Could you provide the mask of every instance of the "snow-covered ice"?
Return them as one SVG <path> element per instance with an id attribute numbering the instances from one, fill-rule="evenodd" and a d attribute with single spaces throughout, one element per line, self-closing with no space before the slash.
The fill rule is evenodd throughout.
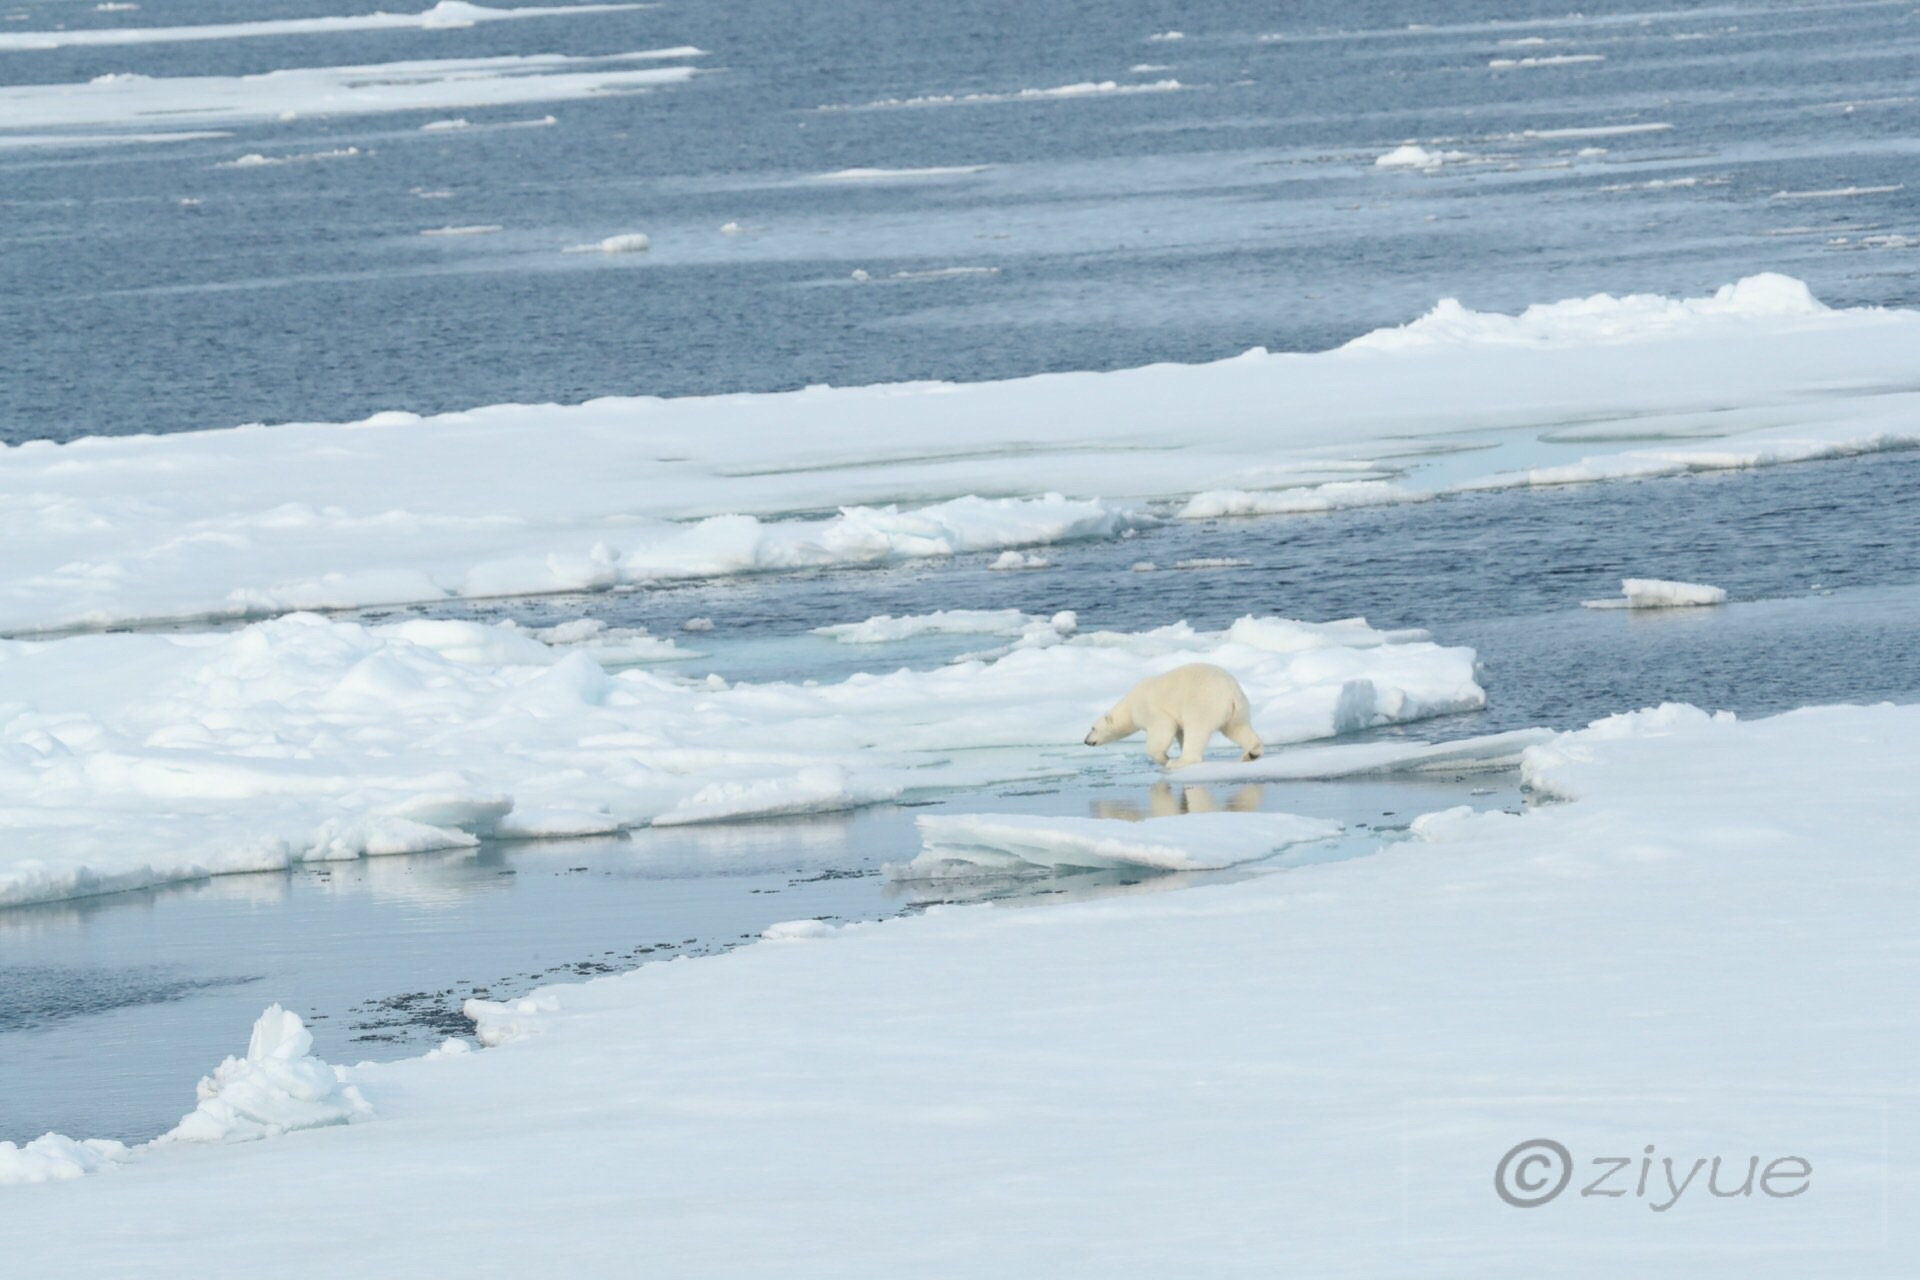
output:
<path id="1" fill-rule="evenodd" d="M 1114 81 L 1085 81 L 1044 88 L 1025 88 L 1002 92 L 977 92 L 961 94 L 934 94 L 903 98 L 887 98 L 856 106 L 828 106 L 820 109 L 827 111 L 863 110 L 997 104 L 1015 102 L 1065 101 L 1103 97 L 1180 91 L 1188 87 L 1175 78 L 1143 83 L 1125 83 Z"/>
<path id="2" fill-rule="evenodd" d="M 1407 501 L 1458 488 L 1580 482 L 1841 456 L 1920 443 L 1920 393 L 1899 390 L 1920 337 L 1920 312 L 1826 309 L 1797 280 L 1761 275 L 1697 299 L 1599 296 L 1493 316 L 1446 302 L 1416 321 L 1314 356 L 1256 353 L 1212 364 L 1056 375 L 970 385 L 933 383 L 678 399 L 611 398 L 574 406 L 499 406 L 426 418 L 390 412 L 361 421 L 28 444 L 0 450 L 0 535 L 11 572 L 0 584 L 0 633 L 146 619 L 227 616 L 505 594 L 587 590 L 657 580 L 1037 548 L 1067 540 L 1112 537 L 1142 523 L 1144 503 L 1183 499 L 1192 518 Z M 192 478 L 156 488 L 153 474 Z"/>
<path id="3" fill-rule="evenodd" d="M 928 614 L 903 616 L 879 615 L 858 623 L 833 624 L 814 629 L 814 633 L 848 644 L 875 644 L 894 643 L 929 634 L 1021 636 L 1043 631 L 1062 637 L 1072 634 L 1078 623 L 1072 611 L 1063 611 L 1047 617 L 1026 614 L 1018 610 L 960 610 L 938 610 Z"/>
<path id="4" fill-rule="evenodd" d="M 1171 893 L 1140 892 L 1065 906 L 941 908 L 880 924 L 785 923 L 765 945 L 468 1007 L 485 1050 L 346 1069 L 375 1118 L 236 1148 L 145 1147 L 105 1175 L 0 1194 L 0 1229 L 22 1274 L 205 1275 L 337 1275 L 377 1256 L 391 1270 L 589 1271 L 623 1255 L 675 1276 L 917 1274 L 1025 1274 L 1043 1256 L 1052 1275 L 1270 1274 L 1274 1257 L 1301 1273 L 1475 1278 L 1524 1270 L 1595 1279 L 1637 1270 L 1801 1275 L 1808 1256 L 1859 1278 L 1908 1275 L 1912 1250 L 1901 1218 L 1880 1216 L 1920 1191 L 1911 1064 L 1920 958 L 1910 943 L 1920 884 L 1902 871 L 1920 810 L 1903 744 L 1920 735 L 1920 707 L 1814 708 L 1754 722 L 1677 706 L 1626 715 L 1527 748 L 1524 773 L 1536 793 L 1561 798 L 1519 814 L 1442 811 L 1374 854 Z M 1642 1197 L 1567 1199 L 1522 1218 L 1488 1186 L 1502 1151 L 1541 1135 L 1564 1142 L 1580 1162 L 1653 1144 L 1659 1156 L 1795 1154 L 1812 1164 L 1815 1195 L 1796 1201 L 1685 1199 L 1661 1215 Z M 1172 831 L 1207 815 L 1131 824 Z"/>
<path id="5" fill-rule="evenodd" d="M 443 30 L 465 28 L 489 22 L 608 13 L 645 8 L 645 4 L 608 3 L 510 8 L 494 8 L 458 0 L 443 0 L 423 12 L 406 14 L 379 12 L 358 15 L 279 19 L 197 25 L 0 32 L 0 52 L 85 46 L 108 46 L 383 30 Z M 100 11 L 138 10 L 138 4 L 104 4 L 95 6 Z"/>
<path id="6" fill-rule="evenodd" d="M 887 875 L 896 880 L 963 878 L 1077 869 L 1084 870 L 1129 867 L 1166 871 L 1217 869 L 1265 859 L 1293 845 L 1333 838 L 1342 831 L 1341 823 L 1281 813 L 1214 812 L 1152 818 L 1137 822 L 1111 818 L 1048 817 L 1020 814 L 923 815 L 916 820 L 924 850 L 908 863 L 888 866 Z"/>
<path id="7" fill-rule="evenodd" d="M 904 181 L 969 176 L 986 171 L 991 166 L 983 164 L 957 166 L 939 166 L 915 168 L 847 168 L 817 175 L 814 180 L 824 182 L 875 182 Z"/>
<path id="8" fill-rule="evenodd" d="M 683 47 L 600 57 L 532 55 L 410 61 L 368 65 L 291 68 L 244 76 L 152 76 L 130 73 L 107 74 L 84 83 L 0 85 L 0 137 L 28 130 L 126 128 L 165 119 L 170 126 L 247 123 L 310 115 L 338 116 L 528 104 L 682 84 L 696 73 L 692 66 L 635 66 L 636 62 L 690 58 L 701 51 Z"/>
<path id="9" fill-rule="evenodd" d="M 1708 585 L 1655 579 L 1628 578 L 1622 580 L 1622 593 L 1620 597 L 1582 602 L 1585 607 L 1593 609 L 1652 609 L 1719 605 L 1727 601 L 1726 589 Z"/>
<path id="10" fill-rule="evenodd" d="M 1197 659 L 1229 667 L 1246 687 L 1260 733 L 1280 745 L 1483 706 L 1471 650 L 1433 645 L 1423 633 L 1248 617 L 1217 633 L 1178 625 L 1137 633 L 1076 633 L 1071 615 L 870 620 L 849 633 L 879 639 L 956 625 L 991 625 L 1011 641 L 996 652 L 932 670 L 853 676 L 837 684 L 739 683 L 676 676 L 633 664 L 680 655 L 668 642 L 575 622 L 543 633 L 470 622 L 417 620 L 372 627 L 300 613 L 226 633 L 85 635 L 52 641 L 0 641 L 0 822 L 12 835 L 0 853 L 0 904 L 78 896 L 301 863 L 470 846 L 482 837 L 533 838 L 855 808 L 917 789 L 941 789 L 1092 766 L 1100 757 L 1081 746 L 1086 723 L 1142 677 Z"/>
<path id="11" fill-rule="evenodd" d="M 1915 442 L 1914 393 L 1871 391 L 1904 370 L 1920 325 L 1914 312 L 1825 309 L 1797 281 L 1758 276 L 1702 299 L 1595 297 L 1498 317 L 1444 302 L 1428 317 L 1316 356 L 1253 354 L 1217 363 L 967 385 L 933 384 L 680 399 L 608 399 L 573 407 L 503 406 L 430 418 L 385 413 L 359 423 L 29 444 L 0 451 L 0 524 L 16 574 L 0 585 L 0 627 L 8 630 L 601 587 L 627 582 L 1017 548 L 1118 533 L 1137 521 L 1125 502 L 1213 493 L 1185 515 L 1316 509 L 1429 494 L 1435 484 L 1358 480 L 1268 492 L 1235 483 L 1291 461 L 1434 467 L 1426 438 L 1504 446 L 1452 457 L 1453 486 L 1559 483 L 1835 456 Z M 1608 415 L 1632 432 L 1611 451 L 1511 470 L 1563 437 L 1605 446 Z M 134 478 L 151 469 L 194 476 L 197 483 L 155 491 Z M 753 514 L 838 507 L 836 518 L 768 521 Z M 1041 496 L 988 500 L 965 496 L 995 489 Z M 1262 407 L 1279 401 L 1292 407 L 1279 424 Z M 1155 448 L 1153 468 L 1139 467 L 1139 447 Z M 647 442 L 673 439 L 670 460 Z M 761 460 L 744 475 L 731 459 Z"/>
<path id="12" fill-rule="evenodd" d="M 312 1054 L 312 1037 L 299 1016 L 276 1005 L 270 1006 L 255 1023 L 244 1058 L 229 1057 L 197 1086 L 198 1106 L 157 1142 L 225 1143 L 258 1140 L 297 1130 L 358 1122 L 370 1118 L 373 1110 L 355 1086 L 343 1083 L 344 1072 Z"/>
<path id="13" fill-rule="evenodd" d="M 1383 169 L 1411 169 L 1431 172 L 1439 169 L 1446 163 L 1461 161 L 1470 158 L 1466 152 L 1454 151 L 1432 150 L 1409 142 L 1375 158 L 1373 166 Z"/>

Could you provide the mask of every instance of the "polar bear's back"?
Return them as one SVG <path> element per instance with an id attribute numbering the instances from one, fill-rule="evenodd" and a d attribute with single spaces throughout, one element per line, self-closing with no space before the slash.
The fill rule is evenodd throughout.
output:
<path id="1" fill-rule="evenodd" d="M 1223 723 L 1244 718 L 1248 712 L 1248 700 L 1238 680 L 1224 668 L 1208 663 L 1190 663 L 1140 681 L 1129 693 L 1124 701 L 1139 725 L 1163 717 L 1182 722 L 1204 719 Z"/>

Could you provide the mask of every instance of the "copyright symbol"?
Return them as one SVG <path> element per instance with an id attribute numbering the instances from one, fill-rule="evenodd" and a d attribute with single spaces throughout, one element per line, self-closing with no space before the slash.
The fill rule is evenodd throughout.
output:
<path id="1" fill-rule="evenodd" d="M 1572 1158 L 1567 1148 L 1556 1141 L 1542 1138 L 1521 1142 L 1505 1153 L 1495 1170 L 1494 1187 L 1500 1198 L 1510 1205 L 1520 1208 L 1539 1207 L 1556 1198 L 1567 1186 L 1571 1178 Z"/>

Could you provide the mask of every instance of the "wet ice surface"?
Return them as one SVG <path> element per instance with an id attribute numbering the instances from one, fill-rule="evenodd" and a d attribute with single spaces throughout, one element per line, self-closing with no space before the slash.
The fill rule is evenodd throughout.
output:
<path id="1" fill-rule="evenodd" d="M 794 919 L 869 920 L 943 901 L 1052 901 L 1117 893 L 1165 891 L 1250 874 L 1246 870 L 1162 875 L 1133 870 L 936 886 L 887 882 L 879 866 L 909 860 L 920 848 L 912 819 L 941 806 L 929 805 L 706 829 L 648 830 L 613 839 L 482 846 L 479 850 L 381 858 L 0 911 L 0 988 L 24 995 L 0 1020 L 0 1134 L 19 1141 L 50 1130 L 135 1140 L 161 1133 L 193 1106 L 192 1083 L 244 1043 L 247 1026 L 274 1000 L 307 1018 L 322 1056 L 344 1062 L 412 1056 L 472 1030 L 459 1011 L 466 997 L 508 998 L 545 984 L 623 970 L 645 962 L 711 954 L 747 942 L 772 923 Z M 1366 853 L 1423 812 L 1459 803 L 1520 807 L 1512 778 L 1478 776 L 1465 780 L 1354 781 L 1243 788 L 1188 788 L 1096 777 L 1065 789 L 1033 784 L 955 799 L 969 808 L 1145 817 L 1209 803 L 1253 803 L 1346 821 L 1350 835 L 1276 858 L 1265 871 Z"/>
<path id="2" fill-rule="evenodd" d="M 550 623 L 581 615 L 649 626 L 707 654 L 677 669 L 741 679 L 819 678 L 941 662 L 995 642 L 992 636 L 924 636 L 896 645 L 849 645 L 808 633 L 818 625 L 947 608 L 1077 609 L 1083 626 L 1136 630 L 1181 619 L 1216 628 L 1249 611 L 1320 620 L 1363 612 L 1378 626 L 1427 626 L 1441 642 L 1474 645 L 1483 661 L 1488 710 L 1401 729 L 1405 736 L 1458 736 L 1534 724 L 1565 726 L 1670 698 L 1757 715 L 1811 702 L 1906 699 L 1920 691 L 1920 455 L 1902 454 L 1706 477 L 1469 495 L 1416 506 L 1302 517 L 1160 525 L 1126 541 L 1049 548 L 1050 570 L 994 572 L 988 555 L 909 567 L 693 584 L 663 590 L 467 604 L 434 612 Z M 965 888 L 891 885 L 877 871 L 919 851 L 912 818 L 939 808 L 896 806 L 843 816 L 637 833 L 625 838 L 374 859 L 0 912 L 0 986 L 25 993 L 0 1026 L 0 1137 L 21 1140 L 48 1130 L 135 1140 L 162 1130 L 190 1108 L 192 1082 L 240 1046 L 250 1019 L 274 999 L 313 1019 L 319 1051 L 331 1061 L 408 1056 L 464 1029 L 457 1007 L 470 993 L 502 998 L 548 982 L 737 945 L 778 920 L 881 917 L 945 895 L 1051 900 L 1074 894 L 1158 891 L 1367 852 L 1419 814 L 1462 803 L 1511 809 L 1521 802 L 1510 775 L 1267 785 L 1245 798 L 1218 785 L 1192 797 L 1143 770 L 1137 741 L 1093 752 L 1082 776 L 943 796 L 944 810 L 1138 817 L 1236 801 L 1349 823 L 1348 836 L 1240 871 L 1174 876 L 1111 873 Z M 1647 616 L 1579 607 L 1642 574 L 1710 582 L 1730 590 L 1728 606 Z M 691 617 L 711 618 L 713 631 L 679 632 Z M 1248 563 L 1177 570 L 1191 560 Z"/>
<path id="3" fill-rule="evenodd" d="M 1326 0 L 1284 6 L 1229 0 L 1190 15 L 1183 41 L 1151 42 L 1167 12 L 1146 0 L 1087 7 L 955 3 L 900 12 L 879 0 L 804 5 L 723 3 L 482 24 L 463 31 L 403 30 L 0 52 L 0 83 L 77 86 L 104 75 L 239 76 L 286 68 L 542 53 L 594 58 L 691 43 L 709 51 L 688 83 L 523 106 L 219 123 L 232 136 L 137 146 L 11 147 L 0 109 L 1 347 L 17 356 L 0 388 L 0 440 L 358 418 L 383 409 L 442 411 L 630 393 L 715 393 L 940 377 L 969 380 L 1224 357 L 1253 346 L 1315 350 L 1420 314 L 1445 295 L 1486 311 L 1597 291 L 1696 294 L 1762 269 L 1799 276 L 1829 305 L 1913 305 L 1920 231 L 1910 157 L 1920 20 L 1906 4 L 1817 3 L 1655 8 L 1631 3 L 1463 3 L 1416 27 L 1405 6 Z M 132 14 L 22 0 L 6 32 L 224 22 L 259 16 L 229 0 L 186 0 Z M 1174 80 L 1179 91 L 1007 97 L 1091 82 L 1129 88 Z M 635 231 L 650 236 L 646 253 L 566 253 Z M 1413 141 L 1440 166 L 1384 169 L 1373 162 Z M 823 109 L 973 94 L 994 100 L 867 110 Z M 274 15 L 334 14 L 364 6 L 305 0 Z M 1529 55 L 1598 60 L 1508 67 Z M 853 181 L 845 170 L 917 171 Z"/>

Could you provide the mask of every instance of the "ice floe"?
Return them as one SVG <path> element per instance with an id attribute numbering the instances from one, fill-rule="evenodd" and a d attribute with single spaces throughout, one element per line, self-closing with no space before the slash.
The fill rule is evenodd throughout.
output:
<path id="1" fill-rule="evenodd" d="M 0 33 L 0 52 L 89 46 L 111 46 L 386 30 L 449 30 L 498 21 L 600 14 L 646 8 L 645 4 L 611 3 L 509 8 L 494 8 L 459 0 L 443 0 L 421 13 L 373 13 L 357 15 L 278 19 L 197 25 L 118 28 L 81 28 Z M 98 11 L 131 11 L 141 7 L 132 3 L 95 5 Z"/>
<path id="2" fill-rule="evenodd" d="M 1592 609 L 1652 609 L 1719 605 L 1727 601 L 1726 589 L 1707 585 L 1664 580 L 1628 578 L 1622 580 L 1622 595 L 1616 598 L 1584 601 L 1583 606 Z"/>
<path id="3" fill-rule="evenodd" d="M 1189 518 L 1313 511 L 1408 501 L 1462 489 L 1570 483 L 1798 461 L 1920 445 L 1920 394 L 1902 390 L 1920 334 L 1920 313 L 1824 307 L 1798 280 L 1763 274 L 1696 298 L 1600 295 L 1494 315 L 1445 301 L 1424 317 L 1312 356 L 1256 352 L 1211 364 L 1055 375 L 972 385 L 926 383 L 677 399 L 609 398 L 572 406 L 497 406 L 428 418 L 392 412 L 350 424 L 294 424 L 149 437 L 131 435 L 0 448 L 1 633 L 147 619 L 242 615 L 507 594 L 592 590 L 666 580 L 985 552 L 1044 557 L 1047 544 L 1120 535 L 1149 523 L 1162 502 Z M 158 473 L 182 479 L 160 488 L 143 479 Z"/>
<path id="4" fill-rule="evenodd" d="M 409 61 L 367 65 L 291 68 L 244 76 L 150 76 L 130 73 L 99 76 L 85 83 L 0 85 L 0 142 L 11 134 L 50 129 L 100 129 L 147 125 L 164 118 L 170 125 L 228 124 L 314 116 L 329 117 L 527 104 L 657 88 L 683 83 L 696 73 L 692 66 L 638 66 L 634 63 L 690 57 L 700 51 L 681 48 L 596 57 L 530 55 Z"/>
<path id="5" fill-rule="evenodd" d="M 1375 159 L 1373 163 L 1375 167 L 1383 169 L 1410 169 L 1430 172 L 1438 170 L 1446 163 L 1462 161 L 1470 158 L 1466 152 L 1432 150 L 1410 143 L 1399 146 Z"/>
<path id="6" fill-rule="evenodd" d="M 1276 746 L 1483 706 L 1471 650 L 1434 645 L 1420 632 L 1375 630 L 1359 620 L 1319 624 L 1249 617 L 1218 633 L 1178 625 L 1137 633 L 1076 633 L 1071 616 L 991 619 L 1010 643 L 994 653 L 932 670 L 854 676 L 835 684 L 731 684 L 623 664 L 643 638 L 575 622 L 545 633 L 459 621 L 416 620 L 372 627 L 298 614 L 226 633 L 88 635 L 47 642 L 0 641 L 0 822 L 12 835 L 0 854 L 0 904 L 68 897 L 321 861 L 470 846 L 483 837 L 526 838 L 847 809 L 890 799 L 910 788 L 941 788 L 1093 765 L 1100 757 L 1080 745 L 1088 720 L 1144 676 L 1196 659 L 1228 666 L 1243 682 L 1262 736 Z M 859 626 L 901 637 L 981 619 L 876 619 Z"/>
<path id="7" fill-rule="evenodd" d="M 1078 625 L 1073 611 L 1063 611 L 1048 617 L 1030 615 L 1014 609 L 999 610 L 943 610 L 928 614 L 903 616 L 879 615 L 858 623 L 836 624 L 815 628 L 814 633 L 848 644 L 874 644 L 895 643 L 928 634 L 1021 636 L 1041 630 L 1056 636 L 1071 635 Z"/>
<path id="8" fill-rule="evenodd" d="M 975 105 L 1016 102 L 1053 101 L 1180 91 L 1188 87 L 1174 78 L 1142 83 L 1125 83 L 1114 81 L 1087 81 L 1045 88 L 1027 88 L 1003 92 L 980 92 L 881 99 L 859 106 L 828 106 L 820 109 L 830 111 Z"/>
<path id="9" fill-rule="evenodd" d="M 984 164 L 914 168 L 851 168 L 815 175 L 815 181 L 860 183 L 916 180 L 968 176 L 984 172 L 992 166 Z"/>
<path id="10" fill-rule="evenodd" d="M 1756 722 L 1671 707 L 1615 718 L 1528 749 L 1526 772 L 1537 793 L 1565 799 L 1517 814 L 1447 811 L 1415 821 L 1413 837 L 1367 856 L 1198 888 L 1024 909 L 942 907 L 880 924 L 783 921 L 767 945 L 466 1007 L 488 1051 L 353 1068 L 380 1120 L 240 1149 L 152 1148 L 88 1186 L 12 1189 L 0 1199 L 0 1226 L 21 1274 L 239 1274 L 336 1275 L 375 1248 L 387 1270 L 573 1274 L 603 1269 L 610 1249 L 641 1252 L 662 1275 L 921 1274 L 930 1256 L 955 1275 L 1020 1274 L 1034 1256 L 1071 1258 L 1084 1275 L 1218 1275 L 1282 1257 L 1306 1273 L 1486 1275 L 1514 1253 L 1510 1234 L 1458 1253 L 1462 1222 L 1519 1230 L 1487 1186 L 1500 1153 L 1529 1135 L 1565 1142 L 1595 1179 L 1591 1153 L 1673 1158 L 1677 1185 L 1697 1157 L 1797 1152 L 1812 1162 L 1822 1200 L 1682 1200 L 1669 1216 L 1661 1164 L 1650 1164 L 1660 1197 L 1557 1202 L 1540 1254 L 1558 1274 L 1613 1276 L 1651 1255 L 1627 1221 L 1659 1222 L 1659 1244 L 1768 1269 L 1784 1249 L 1858 1255 L 1848 1274 L 1902 1277 L 1907 1251 L 1883 1247 L 1882 1208 L 1917 1172 L 1907 1133 L 1920 958 L 1911 942 L 1920 885 L 1905 869 L 1920 811 L 1910 755 L 1886 747 L 1920 738 L 1920 707 L 1816 708 Z M 1137 840 L 1185 829 L 1193 816 L 1133 824 Z M 1435 1250 L 1410 1269 L 1402 1230 Z M 1407 1215 L 1383 1240 L 1382 1214 Z"/>
<path id="11" fill-rule="evenodd" d="M 1164 871 L 1218 869 L 1265 859 L 1293 845 L 1333 838 L 1343 830 L 1341 823 L 1281 813 L 1193 813 L 1134 822 L 1111 818 L 1080 818 L 1009 814 L 924 815 L 916 819 L 924 850 L 908 863 L 887 866 L 886 875 L 895 880 L 962 878 L 1063 870 L 1132 867 Z"/>

